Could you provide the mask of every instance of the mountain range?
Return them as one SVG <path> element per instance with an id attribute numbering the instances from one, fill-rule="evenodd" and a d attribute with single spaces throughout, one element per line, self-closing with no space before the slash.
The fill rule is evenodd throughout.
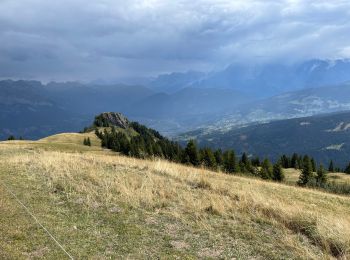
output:
<path id="1" fill-rule="evenodd" d="M 157 130 L 168 136 L 174 136 L 184 132 L 205 128 L 205 132 L 220 130 L 228 130 L 253 123 L 264 123 L 273 120 L 301 117 L 350 109 L 350 66 L 349 60 L 324 61 L 320 60 L 312 60 L 292 65 L 274 64 L 260 64 L 252 66 L 232 64 L 224 70 L 206 73 L 192 71 L 187 73 L 174 73 L 160 76 L 150 81 L 144 81 L 145 86 L 139 85 L 112 84 L 106 85 L 95 83 L 86 84 L 73 82 L 43 84 L 37 81 L 13 80 L 0 81 L 0 138 L 3 139 L 12 134 L 26 138 L 35 139 L 62 131 L 79 131 L 93 115 L 108 111 L 120 111 L 132 120 L 137 121 Z"/>
<path id="2" fill-rule="evenodd" d="M 225 88 L 232 89 L 252 95 L 255 97 L 267 97 L 279 94 L 285 92 L 298 90 L 306 88 L 330 85 L 336 85 L 350 80 L 350 60 L 345 59 L 337 60 L 329 60 L 314 59 L 296 63 L 289 64 L 283 63 L 248 64 L 234 63 L 228 66 L 224 69 L 208 73 L 195 72 L 193 71 L 182 73 L 173 73 L 161 75 L 149 82 L 148 87 L 158 91 L 173 93 L 183 88 L 189 87 L 206 88 Z"/>

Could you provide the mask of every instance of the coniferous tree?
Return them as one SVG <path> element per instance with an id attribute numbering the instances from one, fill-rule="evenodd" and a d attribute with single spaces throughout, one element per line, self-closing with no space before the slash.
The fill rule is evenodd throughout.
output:
<path id="1" fill-rule="evenodd" d="M 280 159 L 280 161 L 281 167 L 285 168 L 289 168 L 290 166 L 290 159 L 285 155 L 283 155 Z"/>
<path id="2" fill-rule="evenodd" d="M 152 146 L 153 151 L 153 155 L 157 157 L 162 157 L 163 155 L 162 149 L 161 148 L 158 143 L 153 143 Z"/>
<path id="3" fill-rule="evenodd" d="M 295 152 L 292 156 L 291 161 L 291 168 L 298 169 L 298 156 Z"/>
<path id="4" fill-rule="evenodd" d="M 256 167 L 260 167 L 261 163 L 259 157 L 254 157 L 251 162 L 252 164 L 252 166 Z"/>
<path id="5" fill-rule="evenodd" d="M 246 173 L 251 172 L 252 168 L 251 170 L 252 166 L 251 168 L 251 163 L 246 153 L 243 153 L 241 159 L 239 163 L 239 167 L 242 173 Z"/>
<path id="6" fill-rule="evenodd" d="M 334 172 L 334 167 L 333 160 L 331 160 L 329 165 L 328 170 L 330 172 Z"/>
<path id="7" fill-rule="evenodd" d="M 303 169 L 303 160 L 302 156 L 298 156 L 297 165 L 299 166 L 296 168 L 300 169 Z"/>
<path id="8" fill-rule="evenodd" d="M 233 150 L 229 150 L 224 153 L 224 170 L 228 173 L 234 173 L 239 171 L 238 168 L 235 153 Z"/>
<path id="9" fill-rule="evenodd" d="M 249 160 L 247 154 L 245 152 L 242 154 L 241 161 L 242 163 L 246 165 L 247 165 Z"/>
<path id="10" fill-rule="evenodd" d="M 187 145 L 185 149 L 185 154 L 186 158 L 188 155 L 189 163 L 192 164 L 194 166 L 199 166 L 200 162 L 199 160 L 199 156 L 197 148 L 197 146 L 194 140 L 190 140 Z"/>
<path id="11" fill-rule="evenodd" d="M 137 139 L 132 139 L 130 142 L 130 150 L 129 152 L 130 156 L 138 158 L 142 158 L 141 157 L 142 152 L 139 150 L 141 150 L 138 142 Z"/>
<path id="12" fill-rule="evenodd" d="M 281 182 L 284 181 L 285 177 L 282 167 L 280 162 L 276 162 L 278 163 L 274 164 L 273 169 L 272 179 L 275 181 Z"/>
<path id="13" fill-rule="evenodd" d="M 217 165 L 215 157 L 211 149 L 207 148 L 204 148 L 202 152 L 202 156 L 201 161 L 204 166 L 211 169 L 216 169 Z"/>
<path id="14" fill-rule="evenodd" d="M 203 162 L 205 155 L 205 149 L 202 149 L 202 148 L 198 150 L 198 152 L 200 164 L 205 164 Z"/>
<path id="15" fill-rule="evenodd" d="M 316 182 L 319 186 L 323 186 L 327 181 L 327 177 L 326 172 L 322 164 L 321 164 L 318 169 L 317 171 Z"/>
<path id="16" fill-rule="evenodd" d="M 89 136 L 88 138 L 84 138 L 83 144 L 86 146 L 91 146 L 91 142 Z"/>
<path id="17" fill-rule="evenodd" d="M 350 174 L 350 162 L 345 169 L 344 171 L 346 174 Z"/>
<path id="18" fill-rule="evenodd" d="M 299 178 L 298 184 L 303 186 L 308 184 L 312 179 L 312 166 L 310 158 L 308 156 L 304 156 L 303 162 L 303 166 L 302 171 Z"/>
<path id="19" fill-rule="evenodd" d="M 223 154 L 221 149 L 219 149 L 215 151 L 214 154 L 217 165 L 222 165 L 223 163 Z"/>
<path id="20" fill-rule="evenodd" d="M 261 178 L 266 179 L 272 179 L 272 166 L 269 160 L 266 158 L 262 163 L 260 171 L 260 174 Z"/>
<path id="21" fill-rule="evenodd" d="M 314 159 L 315 158 L 311 158 L 312 171 L 315 172 L 317 171 L 317 168 L 316 163 Z"/>
<path id="22" fill-rule="evenodd" d="M 15 136 L 14 135 L 10 135 L 7 140 L 16 140 Z"/>
<path id="23" fill-rule="evenodd" d="M 101 137 L 100 131 L 96 128 L 95 130 L 95 134 L 97 137 L 101 139 L 102 135 Z"/>
<path id="24" fill-rule="evenodd" d="M 116 130 L 115 126 L 112 126 L 111 129 L 111 135 L 115 136 L 116 134 Z"/>
<path id="25" fill-rule="evenodd" d="M 182 164 L 191 165 L 190 160 L 190 158 L 188 154 L 184 151 L 183 150 L 181 157 L 181 162 Z"/>
<path id="26" fill-rule="evenodd" d="M 120 152 L 125 155 L 129 155 L 130 149 L 130 143 L 128 139 L 125 134 L 120 134 L 119 137 L 119 143 L 120 147 L 119 152 Z"/>

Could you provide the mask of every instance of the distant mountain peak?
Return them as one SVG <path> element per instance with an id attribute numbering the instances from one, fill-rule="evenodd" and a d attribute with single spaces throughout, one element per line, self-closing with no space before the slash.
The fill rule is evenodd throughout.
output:
<path id="1" fill-rule="evenodd" d="M 195 72 L 179 73 L 175 73 L 160 75 L 148 86 L 155 90 L 168 93 L 174 93 L 179 90 L 189 87 L 204 88 L 228 88 L 238 90 L 257 97 L 267 97 L 277 95 L 284 92 L 291 91 L 313 87 L 319 87 L 340 84 L 350 80 L 350 59 L 312 59 L 290 64 L 280 62 L 260 63 L 252 64 L 235 62 L 222 69 L 216 71 L 204 73 Z"/>

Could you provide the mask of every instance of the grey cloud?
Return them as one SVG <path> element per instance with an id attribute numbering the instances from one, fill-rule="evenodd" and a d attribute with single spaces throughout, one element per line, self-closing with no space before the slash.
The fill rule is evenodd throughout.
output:
<path id="1" fill-rule="evenodd" d="M 267 61 L 276 59 L 292 61 L 309 58 L 346 58 L 350 51 L 350 2 L 341 0 L 329 1 L 317 0 L 305 1 L 291 0 L 261 1 L 235 0 L 195 0 L 191 1 L 177 0 L 131 0 L 127 1 L 113 0 L 65 0 L 57 1 L 35 0 L 26 0 L 6 1 L 2 0 L 0 4 L 0 77 L 28 77 L 52 79 L 81 79 L 108 78 L 150 75 L 169 71 L 194 69 L 205 70 L 238 61 L 243 62 Z"/>

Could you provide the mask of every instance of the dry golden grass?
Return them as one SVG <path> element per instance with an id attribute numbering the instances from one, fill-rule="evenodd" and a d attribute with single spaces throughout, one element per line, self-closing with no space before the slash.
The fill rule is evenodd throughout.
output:
<path id="1" fill-rule="evenodd" d="M 56 143 L 73 144 L 82 145 L 84 140 L 84 138 L 90 138 L 91 144 L 91 146 L 101 147 L 101 142 L 99 138 L 93 133 L 95 132 L 91 132 L 89 133 L 66 133 L 58 134 L 44 138 L 38 141 L 38 142 L 47 143 Z"/>
<path id="2" fill-rule="evenodd" d="M 209 241 L 214 241 L 219 245 L 216 250 L 192 244 L 195 239 L 201 241 L 201 236 L 196 236 L 196 232 L 186 234 L 188 241 L 171 241 L 174 248 L 201 258 L 236 257 L 240 259 L 259 258 L 277 258 L 313 259 L 350 258 L 350 198 L 325 193 L 318 191 L 258 180 L 212 172 L 202 169 L 197 169 L 160 160 L 140 160 L 96 151 L 70 152 L 55 151 L 36 148 L 34 144 L 16 143 L 4 143 L 0 145 L 1 168 L 10 169 L 14 172 L 21 172 L 27 180 L 39 182 L 56 194 L 63 194 L 68 201 L 80 201 L 90 212 L 100 208 L 112 209 L 116 205 L 124 205 L 128 208 L 140 210 L 152 221 L 158 225 L 160 215 L 165 216 L 205 233 Z M 55 136 L 45 140 L 46 142 L 57 141 L 62 136 Z M 191 249 L 196 248 L 197 252 L 193 253 Z"/>
<path id="3" fill-rule="evenodd" d="M 333 181 L 339 184 L 350 184 L 350 176 L 349 174 L 341 173 L 327 173 L 328 181 L 333 182 Z M 301 172 L 302 171 L 291 168 L 287 169 L 284 169 L 285 174 L 286 178 L 286 182 L 291 184 L 295 184 L 299 179 L 299 177 Z"/>

